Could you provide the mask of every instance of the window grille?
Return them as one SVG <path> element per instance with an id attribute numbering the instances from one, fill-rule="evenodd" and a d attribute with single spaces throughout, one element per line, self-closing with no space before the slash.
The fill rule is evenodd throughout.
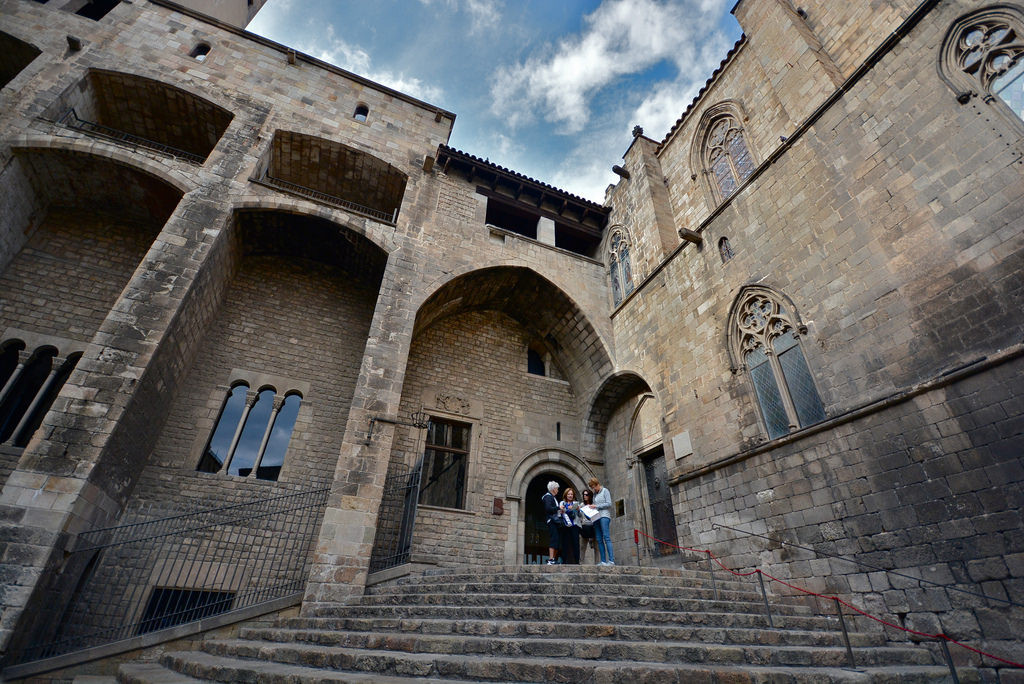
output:
<path id="1" fill-rule="evenodd" d="M 425 505 L 461 509 L 465 507 L 465 490 L 467 466 L 470 443 L 470 425 L 431 417 L 427 430 L 426 447 L 423 462 L 419 503 Z"/>

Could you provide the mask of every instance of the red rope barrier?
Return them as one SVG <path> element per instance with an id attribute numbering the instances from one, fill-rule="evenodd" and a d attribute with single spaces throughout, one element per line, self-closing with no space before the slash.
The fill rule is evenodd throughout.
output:
<path id="1" fill-rule="evenodd" d="M 775 577 L 759 569 L 746 573 L 741 573 L 734 571 L 727 567 L 708 549 L 699 549 L 679 546 L 656 538 L 634 529 L 634 537 L 636 541 L 641 535 L 658 543 L 681 550 L 705 554 L 726 572 L 738 577 L 747 577 L 757 574 L 779 583 L 793 590 L 809 595 L 837 602 L 859 614 L 883 625 L 921 637 L 942 640 L 956 645 L 978 654 L 998 661 L 1011 666 L 1024 669 L 1024 664 L 1019 663 L 985 652 L 956 640 L 943 633 L 934 634 L 917 631 L 887 621 L 870 614 L 837 597 L 817 593 L 797 586 Z"/>

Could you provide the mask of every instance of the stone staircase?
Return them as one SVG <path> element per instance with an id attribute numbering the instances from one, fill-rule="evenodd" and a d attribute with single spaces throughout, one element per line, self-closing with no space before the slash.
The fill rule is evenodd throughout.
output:
<path id="1" fill-rule="evenodd" d="M 453 684 L 460 682 L 726 683 L 781 682 L 952 682 L 949 670 L 923 644 L 890 644 L 879 630 L 864 630 L 862 623 L 847 617 L 857 669 L 849 669 L 837 617 L 819 616 L 803 598 L 771 598 L 775 628 L 769 628 L 757 583 L 719 580 L 717 601 L 707 573 L 622 567 L 544 566 L 538 567 L 450 569 L 372 587 L 358 604 L 337 608 L 331 616 L 286 619 L 275 627 L 242 629 L 237 639 L 205 641 L 201 651 L 164 653 L 159 663 L 123 664 L 117 678 L 124 683 L 194 682 L 198 681 L 299 683 L 330 682 L 406 682 L 425 679 Z M 983 671 L 958 667 L 960 682 L 992 681 Z"/>

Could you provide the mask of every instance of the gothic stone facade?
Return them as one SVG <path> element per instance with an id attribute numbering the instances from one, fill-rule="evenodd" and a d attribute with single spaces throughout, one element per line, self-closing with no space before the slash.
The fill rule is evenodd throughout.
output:
<path id="1" fill-rule="evenodd" d="M 1020 660 L 1021 617 L 990 603 L 779 544 L 800 544 L 935 582 L 1017 599 L 1024 593 L 1023 328 L 1024 123 L 1001 87 L 1017 67 L 1024 7 L 953 0 L 909 2 L 741 0 L 733 11 L 746 33 L 661 142 L 637 133 L 601 206 L 445 146 L 455 115 L 166 1 L 114 3 L 97 19 L 48 3 L 0 0 L 0 325 L 3 379 L 0 516 L 3 648 L 13 651 L 58 622 L 83 569 L 63 561 L 79 533 L 111 524 L 144 505 L 163 514 L 327 487 L 331 492 L 315 537 L 301 610 L 312 616 L 361 593 L 366 584 L 385 478 L 400 465 L 415 465 L 444 431 L 462 436 L 430 454 L 434 492 L 420 500 L 412 556 L 446 565 L 522 564 L 531 532 L 529 486 L 556 476 L 577 486 L 596 474 L 617 500 L 613 532 L 617 562 L 635 563 L 633 529 L 689 547 L 712 548 L 730 568 L 762 567 L 810 589 L 840 593 L 908 626 L 990 645 Z M 221 423 L 234 410 L 290 420 L 286 451 L 221 436 Z M 429 431 L 373 419 L 428 415 Z"/>

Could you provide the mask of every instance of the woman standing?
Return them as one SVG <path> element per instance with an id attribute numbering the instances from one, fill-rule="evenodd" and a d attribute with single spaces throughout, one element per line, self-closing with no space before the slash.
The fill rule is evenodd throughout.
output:
<path id="1" fill-rule="evenodd" d="M 614 566 L 614 556 L 610 536 L 610 512 L 612 505 L 612 500 L 610 492 L 607 488 L 602 487 L 597 478 L 591 478 L 588 483 L 590 487 L 594 492 L 594 504 L 600 513 L 594 522 L 599 554 L 601 559 L 600 566 Z"/>
<path id="2" fill-rule="evenodd" d="M 598 550 L 594 524 L 592 520 L 588 519 L 586 515 L 581 512 L 578 518 L 581 526 L 580 529 L 581 551 L 580 562 L 582 563 L 587 554 L 588 547 L 593 550 L 594 565 L 598 565 Z M 582 506 L 593 506 L 593 492 L 589 489 L 582 490 Z"/>
<path id="3" fill-rule="evenodd" d="M 563 500 L 560 505 L 564 527 L 560 530 L 561 540 L 561 556 L 564 564 L 580 564 L 580 535 L 579 518 L 583 516 L 579 512 L 579 504 L 576 499 L 575 490 L 571 487 L 567 487 L 563 495 Z"/>
<path id="4" fill-rule="evenodd" d="M 560 515 L 560 508 L 556 497 L 560 485 L 555 481 L 550 481 L 547 485 L 547 493 L 543 495 L 542 500 L 544 505 L 545 517 L 549 533 L 549 558 L 546 565 L 555 565 L 557 561 L 558 548 L 560 547 L 560 528 L 562 527 Z"/>

